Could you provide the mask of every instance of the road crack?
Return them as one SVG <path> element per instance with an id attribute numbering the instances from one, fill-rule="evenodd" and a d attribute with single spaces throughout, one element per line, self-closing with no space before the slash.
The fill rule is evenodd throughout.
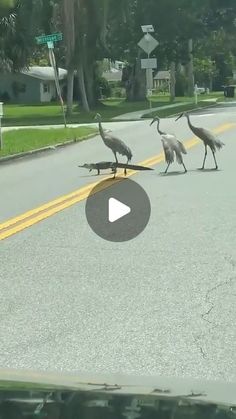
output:
<path id="1" fill-rule="evenodd" d="M 220 288 L 230 285 L 236 280 L 236 261 L 231 257 L 227 256 L 226 258 L 225 256 L 225 260 L 231 265 L 233 272 L 234 275 L 230 277 L 230 278 L 220 282 L 220 283 L 209 289 L 206 293 L 205 297 L 205 301 L 207 305 L 210 305 L 210 308 L 205 312 L 201 314 L 202 319 L 210 324 L 215 324 L 209 320 L 208 317 L 215 307 L 215 305 L 211 300 L 211 296 L 214 292 Z M 216 323 L 215 326 L 217 327 Z"/>
<path id="2" fill-rule="evenodd" d="M 207 355 L 205 351 L 203 349 L 200 343 L 201 336 L 198 336 L 194 337 L 194 339 L 195 343 L 201 354 L 204 359 L 207 359 Z"/>
<path id="3" fill-rule="evenodd" d="M 218 327 L 218 324 L 213 322 L 209 319 L 209 317 L 212 312 L 216 307 L 216 306 L 211 299 L 212 294 L 217 290 L 220 288 L 230 285 L 235 281 L 236 281 L 236 261 L 231 257 L 227 256 L 225 259 L 231 266 L 233 271 L 233 275 L 229 278 L 223 281 L 222 281 L 213 287 L 208 290 L 207 291 L 205 297 L 205 302 L 208 307 L 209 307 L 208 310 L 201 314 L 201 318 L 210 325 L 211 325 L 211 330 L 213 330 Z M 200 343 L 200 341 L 206 336 L 206 332 L 204 334 L 194 337 L 194 341 L 202 356 L 205 360 L 207 358 L 207 354 L 206 353 L 203 349 Z"/>

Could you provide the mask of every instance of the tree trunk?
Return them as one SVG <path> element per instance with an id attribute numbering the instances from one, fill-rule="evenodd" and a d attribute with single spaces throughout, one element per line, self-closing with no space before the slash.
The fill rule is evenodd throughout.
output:
<path id="1" fill-rule="evenodd" d="M 193 57 L 193 43 L 192 39 L 189 39 L 188 44 L 188 49 L 189 61 L 186 67 L 187 72 L 188 88 L 188 95 L 189 97 L 193 97 L 194 95 L 194 76 Z"/>
<path id="2" fill-rule="evenodd" d="M 211 93 L 213 89 L 213 78 L 210 74 L 209 83 L 209 87 Z"/>
<path id="3" fill-rule="evenodd" d="M 175 84 L 176 80 L 175 73 L 175 69 L 176 67 L 175 62 L 172 61 L 170 65 L 170 102 L 173 103 L 175 99 Z"/>
<path id="4" fill-rule="evenodd" d="M 79 87 L 81 97 L 82 105 L 83 109 L 87 112 L 91 111 L 90 110 L 88 102 L 86 90 L 85 86 L 84 73 L 84 69 L 82 63 L 80 63 L 77 68 L 77 72 Z"/>
<path id="5" fill-rule="evenodd" d="M 86 68 L 85 75 L 85 79 L 86 87 L 88 102 L 90 107 L 94 107 L 95 106 L 97 101 L 95 96 L 94 81 L 94 70 L 93 65 L 91 62 Z"/>
<path id="6" fill-rule="evenodd" d="M 67 82 L 67 115 L 71 115 L 73 110 L 73 98 L 74 80 L 74 70 L 75 69 L 72 68 L 68 69 Z"/>
<path id="7" fill-rule="evenodd" d="M 129 101 L 146 101 L 146 76 L 145 71 L 141 69 L 141 65 L 140 58 L 138 57 L 135 64 L 126 69 L 125 68 L 125 73 L 123 73 L 123 81 L 125 82 L 126 94 L 126 100 Z"/>

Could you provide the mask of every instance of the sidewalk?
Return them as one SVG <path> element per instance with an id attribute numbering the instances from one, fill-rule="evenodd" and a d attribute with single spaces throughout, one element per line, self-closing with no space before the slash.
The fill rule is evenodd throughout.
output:
<path id="1" fill-rule="evenodd" d="M 19 130 L 38 129 L 42 130 L 49 129 L 63 129 L 65 125 L 61 124 L 59 125 L 49 125 L 27 126 L 16 126 L 2 127 L 2 132 L 15 131 Z M 119 129 L 120 127 L 120 122 L 118 121 L 112 120 L 109 122 L 103 122 L 103 126 L 105 130 L 105 131 L 110 132 L 108 131 Z M 96 122 L 87 122 L 89 123 L 68 124 L 67 125 L 68 128 L 77 128 L 85 126 L 90 127 L 97 129 L 98 127 L 98 123 Z M 121 121 L 123 126 L 125 127 L 135 123 L 135 121 L 128 121 L 123 120 L 125 121 Z"/>
<path id="2" fill-rule="evenodd" d="M 193 101 L 188 101 L 190 102 L 177 102 L 173 104 L 164 105 L 164 106 L 155 107 L 137 111 L 124 114 L 120 115 L 111 119 L 116 120 L 124 120 L 122 121 L 129 120 L 136 120 L 141 119 L 143 115 L 148 114 L 151 112 L 153 112 L 165 109 L 169 109 L 182 106 L 189 105 L 193 103 Z M 201 101 L 212 103 L 215 103 L 217 100 L 217 98 L 211 98 L 209 99 L 201 99 Z"/>
<path id="3" fill-rule="evenodd" d="M 118 116 L 113 118 L 113 120 L 136 120 L 141 119 L 143 115 L 148 114 L 151 112 L 166 109 L 173 108 L 179 106 L 183 106 L 193 103 L 191 102 L 179 102 L 177 103 L 171 104 L 157 107 L 151 108 L 146 109 L 128 113 L 124 114 Z"/>

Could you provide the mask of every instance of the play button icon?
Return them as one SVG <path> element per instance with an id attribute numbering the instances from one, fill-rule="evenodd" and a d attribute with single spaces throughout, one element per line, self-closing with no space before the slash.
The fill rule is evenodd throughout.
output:
<path id="1" fill-rule="evenodd" d="M 136 238 L 145 228 L 149 220 L 151 211 L 151 207 L 149 199 L 143 188 L 137 183 L 127 178 L 117 178 L 116 180 L 110 179 L 105 180 L 97 184 L 92 190 L 87 198 L 85 210 L 88 223 L 91 228 L 97 235 L 106 240 L 114 242 L 123 242 Z"/>
<path id="2" fill-rule="evenodd" d="M 131 208 L 114 198 L 110 198 L 109 201 L 109 222 L 113 223 L 131 212 Z"/>

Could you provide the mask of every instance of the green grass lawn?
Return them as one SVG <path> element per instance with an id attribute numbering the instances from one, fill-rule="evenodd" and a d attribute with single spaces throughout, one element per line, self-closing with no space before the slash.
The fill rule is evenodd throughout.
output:
<path id="1" fill-rule="evenodd" d="M 3 126 L 7 126 L 46 125 L 63 124 L 63 118 L 60 106 L 54 103 L 55 104 L 25 105 L 4 105 L 4 109 Z M 149 101 L 137 102 L 128 102 L 123 99 L 115 98 L 111 98 L 106 100 L 100 101 L 99 105 L 88 113 L 84 112 L 79 106 L 74 105 L 73 111 L 73 115 L 67 118 L 67 123 L 85 123 L 94 122 L 94 117 L 97 112 L 101 113 L 102 117 L 104 121 L 109 121 L 113 118 L 122 114 L 142 110 L 149 109 Z M 169 95 L 153 95 L 151 99 L 152 107 L 157 107 L 167 105 L 169 102 Z M 218 98 L 223 99 L 223 92 L 216 92 L 209 95 L 199 95 L 199 100 L 203 99 Z M 184 97 L 177 97 L 175 101 L 176 104 L 183 102 L 193 102 L 194 98 Z M 166 111 L 162 114 L 165 115 Z"/>
<path id="2" fill-rule="evenodd" d="M 38 105 L 33 106 L 25 105 L 4 105 L 4 111 L 3 126 L 30 125 L 42 125 L 63 124 L 63 119 L 61 109 L 57 104 L 43 105 Z M 109 121 L 114 117 L 126 113 L 138 110 L 147 109 L 149 108 L 149 102 L 135 102 L 129 103 L 122 99 L 108 99 L 110 100 L 101 101 L 97 107 L 88 113 L 85 112 L 75 104 L 73 110 L 73 115 L 67 118 L 67 123 L 85 123 L 94 122 L 94 118 L 97 112 L 101 113 L 104 121 Z M 161 106 L 162 104 L 166 104 L 166 101 L 155 101 L 155 106 Z"/>
<path id="3" fill-rule="evenodd" d="M 72 128 L 66 128 L 59 129 L 55 128 L 49 129 L 24 129 L 14 130 L 3 133 L 3 150 L 0 151 L 0 157 L 15 154 L 40 148 L 61 143 L 65 143 L 72 140 L 81 141 L 89 136 L 98 132 L 96 129 L 84 126 L 86 127 Z"/>

